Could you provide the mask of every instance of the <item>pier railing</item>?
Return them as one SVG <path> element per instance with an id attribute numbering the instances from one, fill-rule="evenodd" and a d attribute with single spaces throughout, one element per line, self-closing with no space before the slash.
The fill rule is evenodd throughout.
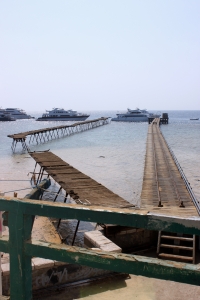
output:
<path id="1" fill-rule="evenodd" d="M 198 265 L 192 265 L 184 263 L 180 263 L 142 256 L 118 253 L 110 253 L 61 244 L 56 244 L 33 240 L 31 234 L 34 216 L 42 216 L 51 217 L 59 219 L 75 219 L 84 221 L 135 227 L 138 228 L 145 228 L 151 230 L 173 232 L 200 235 L 200 218 L 184 218 L 153 214 L 146 210 L 126 209 L 121 209 L 104 207 L 86 206 L 27 199 L 9 198 L 0 196 L 0 210 L 7 212 L 7 219 L 9 230 L 9 237 L 5 237 L 0 238 L 0 251 L 9 253 L 10 257 L 10 291 L 11 299 L 26 300 L 32 299 L 32 276 L 31 257 L 38 257 L 50 259 L 64 262 L 85 265 L 92 267 L 97 268 L 138 275 L 199 285 L 200 283 L 200 270 Z M 28 197 L 33 198 L 34 192 Z"/>
<path id="2" fill-rule="evenodd" d="M 187 189 L 194 204 L 199 215 L 200 215 L 200 206 L 199 201 L 198 201 L 196 196 L 193 191 L 191 186 L 185 174 L 184 173 L 183 169 L 181 168 L 180 164 L 177 159 L 173 151 L 165 139 L 166 143 L 166 144 L 170 152 L 177 167 L 184 182 Z M 164 138 L 163 134 L 162 133 L 161 131 L 161 133 L 163 137 Z"/>

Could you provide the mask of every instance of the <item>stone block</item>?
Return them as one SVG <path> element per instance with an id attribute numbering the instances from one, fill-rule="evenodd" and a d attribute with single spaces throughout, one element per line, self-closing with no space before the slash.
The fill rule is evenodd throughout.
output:
<path id="1" fill-rule="evenodd" d="M 53 267 L 54 265 L 54 261 L 52 260 L 41 258 L 36 258 L 38 257 L 34 258 L 33 257 L 32 262 L 34 266 L 34 270 L 40 269 L 48 267 Z"/>

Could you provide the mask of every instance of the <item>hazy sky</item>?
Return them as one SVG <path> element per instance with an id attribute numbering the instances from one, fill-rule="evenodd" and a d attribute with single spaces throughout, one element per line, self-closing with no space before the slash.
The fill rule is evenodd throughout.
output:
<path id="1" fill-rule="evenodd" d="M 50 109 L 54 107 L 62 107 L 66 109 L 85 110 L 124 110 L 128 107 L 133 109 L 137 107 L 152 110 L 175 109 L 200 109 L 200 0 L 77 0 L 57 0 L 11 1 L 7 0 L 0 3 L 0 102 L 1 108 L 12 107 L 18 107 L 29 111 Z"/>

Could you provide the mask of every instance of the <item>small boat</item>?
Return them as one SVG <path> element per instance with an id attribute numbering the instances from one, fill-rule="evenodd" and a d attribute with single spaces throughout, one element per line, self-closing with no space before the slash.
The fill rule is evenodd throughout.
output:
<path id="1" fill-rule="evenodd" d="M 128 108 L 126 113 L 121 113 L 117 114 L 116 113 L 117 117 L 110 119 L 113 121 L 130 122 L 147 122 L 149 118 L 158 118 L 161 116 L 157 114 L 150 113 L 146 110 L 141 110 L 138 108 L 137 108 L 134 110 L 132 110 Z"/>
<path id="2" fill-rule="evenodd" d="M 189 120 L 199 120 L 199 118 L 192 118 Z"/>
<path id="3" fill-rule="evenodd" d="M 15 119 L 30 119 L 35 117 L 32 117 L 25 112 L 24 110 L 17 108 L 6 108 L 6 110 L 5 108 L 6 112 L 10 114 L 12 118 L 13 117 Z"/>
<path id="4" fill-rule="evenodd" d="M 16 121 L 16 119 L 12 117 L 9 113 L 7 113 L 5 109 L 0 109 L 0 121 Z"/>
<path id="5" fill-rule="evenodd" d="M 90 116 L 87 114 L 77 113 L 79 112 L 71 110 L 65 110 L 62 108 L 53 108 L 52 110 L 48 111 L 41 116 L 43 117 L 39 117 L 36 121 L 84 121 Z"/>

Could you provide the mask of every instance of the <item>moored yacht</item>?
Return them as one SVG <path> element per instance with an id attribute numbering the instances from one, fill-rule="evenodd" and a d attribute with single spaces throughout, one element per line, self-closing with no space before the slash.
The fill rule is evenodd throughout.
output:
<path id="1" fill-rule="evenodd" d="M 39 121 L 84 121 L 90 116 L 87 114 L 77 113 L 79 112 L 71 110 L 65 110 L 62 108 L 53 108 L 52 110 L 48 111 L 41 116 L 43 117 L 40 117 L 36 120 Z"/>
<path id="2" fill-rule="evenodd" d="M 9 113 L 7 113 L 5 109 L 0 109 L 0 121 L 15 121 L 16 119 L 12 117 Z"/>
<path id="3" fill-rule="evenodd" d="M 30 119 L 35 117 L 32 117 L 25 112 L 24 110 L 17 108 L 6 108 L 6 110 L 5 108 L 6 112 L 10 114 L 13 118 L 18 119 Z"/>
<path id="4" fill-rule="evenodd" d="M 120 113 L 116 114 L 117 116 L 117 117 L 110 119 L 113 121 L 130 122 L 147 122 L 148 120 L 148 118 L 156 118 L 161 116 L 157 114 L 150 113 L 146 110 L 141 110 L 138 108 L 137 108 L 134 110 L 132 110 L 128 108 L 126 113 Z"/>

